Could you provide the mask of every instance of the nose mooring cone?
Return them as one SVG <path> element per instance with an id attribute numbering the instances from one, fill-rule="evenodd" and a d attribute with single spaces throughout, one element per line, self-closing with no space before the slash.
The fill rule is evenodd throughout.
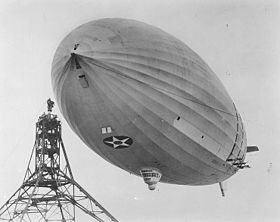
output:
<path id="1" fill-rule="evenodd" d="M 159 170 L 155 168 L 145 167 L 140 170 L 141 175 L 143 178 L 145 183 L 149 185 L 148 186 L 149 190 L 155 190 L 156 186 L 156 185 L 160 180 L 162 175 L 160 171 Z"/>

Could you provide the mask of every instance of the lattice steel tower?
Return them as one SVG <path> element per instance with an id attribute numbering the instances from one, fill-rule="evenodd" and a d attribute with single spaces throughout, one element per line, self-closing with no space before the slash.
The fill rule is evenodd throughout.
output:
<path id="1" fill-rule="evenodd" d="M 94 221 L 112 221 L 117 222 L 117 220 L 78 184 L 74 179 L 66 153 L 61 136 L 61 124 L 56 115 L 52 114 L 52 110 L 54 103 L 50 99 L 47 101 L 48 107 L 48 113 L 40 116 L 36 125 L 36 137 L 35 142 L 25 175 L 23 183 L 20 187 L 4 205 L 0 209 L 0 220 L 5 221 L 44 221 L 48 222 L 53 221 L 75 221 L 76 217 L 75 208 L 77 207 L 92 217 Z M 33 161 L 35 161 L 35 167 L 32 171 Z"/>

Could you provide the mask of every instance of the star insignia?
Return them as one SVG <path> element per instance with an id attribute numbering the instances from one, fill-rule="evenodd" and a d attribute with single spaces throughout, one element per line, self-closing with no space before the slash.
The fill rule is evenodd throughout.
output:
<path id="1" fill-rule="evenodd" d="M 108 137 L 103 140 L 104 144 L 107 144 L 105 145 L 115 148 L 113 149 L 118 149 L 127 148 L 132 145 L 133 142 L 131 138 L 126 136 L 110 136 L 112 137 Z"/>

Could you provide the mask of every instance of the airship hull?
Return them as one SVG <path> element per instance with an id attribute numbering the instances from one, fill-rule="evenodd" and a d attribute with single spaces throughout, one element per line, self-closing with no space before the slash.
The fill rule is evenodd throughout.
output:
<path id="1" fill-rule="evenodd" d="M 236 173 L 238 169 L 227 159 L 245 159 L 246 136 L 241 118 L 221 82 L 209 67 L 199 56 L 183 43 L 175 38 L 159 29 L 137 21 L 122 19 L 103 19 L 82 25 L 69 34 L 62 42 L 56 52 L 52 67 L 52 81 L 55 95 L 62 113 L 73 130 L 93 151 L 111 163 L 127 171 L 140 176 L 140 170 L 146 167 L 156 169 L 162 174 L 161 182 L 192 185 L 202 185 L 216 183 L 224 180 Z"/>

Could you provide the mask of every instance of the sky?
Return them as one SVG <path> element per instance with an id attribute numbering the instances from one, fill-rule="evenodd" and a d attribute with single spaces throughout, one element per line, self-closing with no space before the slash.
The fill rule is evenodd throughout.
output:
<path id="1" fill-rule="evenodd" d="M 280 131 L 280 2 L 271 0 L 243 1 L 215 0 L 211 1 L 171 0 L 143 0 L 139 1 L 125 0 L 62 0 L 58 1 L 50 0 L 2 0 L 0 4 L 0 79 L 0 203 L 1 206 L 16 190 L 21 185 L 35 139 L 35 123 L 39 115 L 46 111 L 45 101 L 50 97 L 54 99 L 51 84 L 51 64 L 55 50 L 64 37 L 76 27 L 89 21 L 110 17 L 117 17 L 135 19 L 158 27 L 183 41 L 204 59 L 221 80 L 235 103 L 243 119 L 247 134 L 248 145 L 259 145 L 260 152 L 246 156 L 252 168 L 240 171 L 226 182 L 226 197 L 222 197 L 218 185 L 200 186 L 183 186 L 158 183 L 156 191 L 150 192 L 140 177 L 134 176 L 108 163 L 84 145 L 69 127 L 56 106 L 55 110 L 63 124 L 63 139 L 75 179 L 114 216 L 120 221 L 127 222 L 194 222 L 221 222 L 280 221 L 280 140 L 279 142 Z M 82 214 L 78 214 L 80 222 L 91 220 Z"/>

